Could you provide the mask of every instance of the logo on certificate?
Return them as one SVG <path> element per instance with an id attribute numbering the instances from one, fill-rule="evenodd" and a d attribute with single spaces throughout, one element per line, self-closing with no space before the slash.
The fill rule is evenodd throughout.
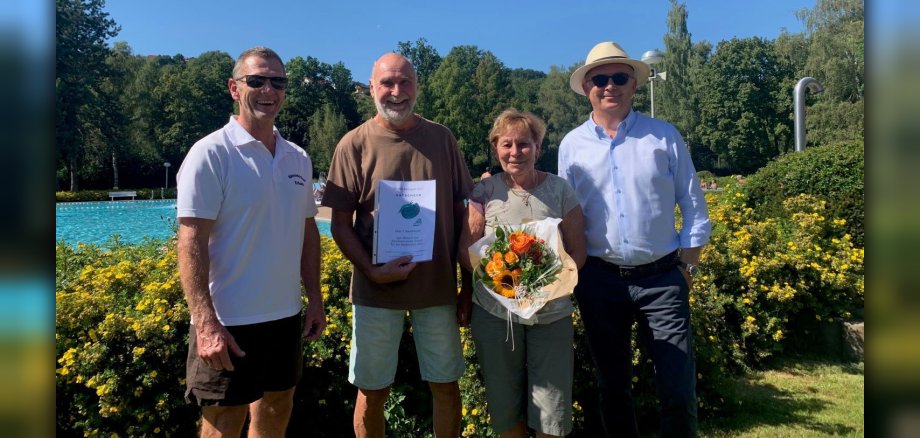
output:
<path id="1" fill-rule="evenodd" d="M 411 202 L 403 205 L 399 210 L 402 217 L 406 219 L 411 219 L 416 217 L 420 212 L 420 206 L 416 202 Z"/>

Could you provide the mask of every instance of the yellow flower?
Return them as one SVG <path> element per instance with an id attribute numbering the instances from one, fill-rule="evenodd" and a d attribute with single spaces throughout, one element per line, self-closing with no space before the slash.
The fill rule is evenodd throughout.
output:
<path id="1" fill-rule="evenodd" d="M 504 261 L 508 264 L 510 265 L 518 262 L 518 255 L 511 251 L 509 251 L 504 254 Z"/>
<path id="2" fill-rule="evenodd" d="M 497 275 L 492 277 L 494 290 L 501 295 L 507 298 L 514 298 L 515 294 L 514 288 L 515 284 L 513 276 L 511 272 L 507 270 L 504 270 Z"/>

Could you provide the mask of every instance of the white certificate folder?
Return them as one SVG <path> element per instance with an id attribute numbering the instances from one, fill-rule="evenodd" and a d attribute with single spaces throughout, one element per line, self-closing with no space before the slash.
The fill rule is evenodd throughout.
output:
<path id="1" fill-rule="evenodd" d="M 378 180 L 375 195 L 375 211 L 373 253 L 373 264 L 385 263 L 406 255 L 412 256 L 412 262 L 430 261 L 432 257 L 435 223 L 436 180 L 408 181 Z"/>

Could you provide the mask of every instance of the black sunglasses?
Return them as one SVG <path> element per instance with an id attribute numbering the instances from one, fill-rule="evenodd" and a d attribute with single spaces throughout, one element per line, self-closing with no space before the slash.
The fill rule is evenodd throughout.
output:
<path id="1" fill-rule="evenodd" d="M 609 80 L 613 81 L 614 85 L 618 86 L 622 86 L 628 83 L 631 77 L 628 73 L 619 72 L 611 75 L 596 75 L 590 78 L 595 87 L 606 87 Z"/>
<path id="2" fill-rule="evenodd" d="M 269 77 L 258 75 L 247 75 L 240 78 L 234 79 L 238 81 L 243 80 L 249 87 L 257 89 L 263 87 L 266 80 L 270 81 L 272 87 L 278 90 L 285 90 L 288 82 L 288 77 Z"/>

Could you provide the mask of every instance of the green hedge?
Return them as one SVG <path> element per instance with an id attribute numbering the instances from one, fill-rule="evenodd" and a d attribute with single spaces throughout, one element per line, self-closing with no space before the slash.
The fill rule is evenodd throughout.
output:
<path id="1" fill-rule="evenodd" d="M 115 241 L 106 245 L 56 245 L 56 414 L 59 435 L 194 436 L 199 410 L 185 405 L 183 396 L 188 314 L 178 279 L 174 241 L 124 245 Z M 727 177 L 722 191 L 706 193 L 715 227 L 711 243 L 703 251 L 701 267 L 691 297 L 701 416 L 729 415 L 735 405 L 726 391 L 727 381 L 782 350 L 787 340 L 803 334 L 796 321 L 844 318 L 863 302 L 863 249 L 848 238 L 842 220 L 831 217 L 825 202 L 807 194 L 787 199 L 777 216 L 760 219 L 738 181 Z M 330 238 L 323 238 L 321 285 L 329 323 L 321 341 L 306 344 L 304 377 L 295 394 L 295 405 L 289 432 L 292 436 L 337 437 L 352 435 L 351 418 L 356 389 L 347 382 L 351 310 L 347 300 L 351 267 Z M 386 408 L 388 436 L 427 436 L 431 430 L 431 401 L 427 386 L 420 381 L 411 330 L 406 329 L 401 347 L 396 382 Z M 599 436 L 596 386 L 580 320 L 576 312 L 574 437 Z M 461 382 L 464 436 L 493 436 L 471 335 L 464 328 L 462 337 L 467 368 Z M 657 420 L 653 369 L 642 349 L 634 353 L 636 407 L 645 430 L 655 430 Z"/>
<path id="2" fill-rule="evenodd" d="M 787 154 L 772 162 L 747 179 L 745 191 L 751 205 L 756 205 L 758 217 L 774 217 L 782 214 L 783 202 L 787 199 L 802 193 L 813 195 L 828 201 L 827 212 L 829 216 L 842 218 L 847 221 L 846 228 L 856 244 L 860 246 L 864 245 L 864 150 L 863 143 L 853 141 L 805 149 L 801 152 Z"/>
<path id="3" fill-rule="evenodd" d="M 163 199 L 176 199 L 176 189 L 173 187 L 165 190 L 159 188 L 147 189 L 92 190 L 86 190 L 74 192 L 64 191 L 60 191 L 56 192 L 56 202 L 79 202 L 110 201 L 109 193 L 116 191 L 137 191 L 136 200 Z M 124 200 L 129 198 L 120 197 L 115 200 Z"/>

